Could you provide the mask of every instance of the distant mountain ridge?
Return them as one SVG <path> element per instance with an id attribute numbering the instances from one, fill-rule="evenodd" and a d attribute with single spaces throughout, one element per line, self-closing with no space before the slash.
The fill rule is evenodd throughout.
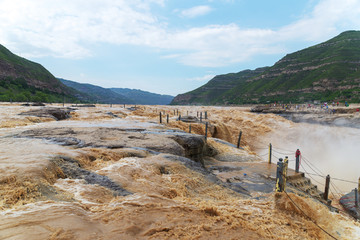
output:
<path id="1" fill-rule="evenodd" d="M 276 63 L 271 67 L 261 68 L 216 76 L 206 84 L 190 92 L 176 96 L 171 104 L 185 104 L 220 105 L 258 103 L 262 103 L 278 101 L 287 102 L 302 102 L 316 100 L 324 101 L 337 100 L 345 100 L 355 102 L 360 102 L 360 31 L 347 31 L 323 43 L 287 55 Z"/>
<path id="2" fill-rule="evenodd" d="M 170 104 L 174 97 L 175 96 L 167 95 L 163 95 L 149 92 L 137 89 L 119 88 L 111 88 L 109 89 L 128 98 L 133 100 L 136 104 L 157 105 L 166 105 Z"/>
<path id="3" fill-rule="evenodd" d="M 133 104 L 156 105 L 165 105 L 170 104 L 174 97 L 169 95 L 162 95 L 148 92 L 140 90 L 124 88 L 104 88 L 94 85 L 90 84 L 78 83 L 70 80 L 60 79 L 60 81 L 69 87 L 73 88 L 87 96 L 88 97 L 82 100 L 101 103 L 124 104 Z"/>
<path id="4" fill-rule="evenodd" d="M 63 79 L 59 79 L 55 77 L 41 65 L 16 55 L 0 44 L 0 101 L 33 102 L 67 102 L 78 103 L 82 102 L 87 103 L 102 103 L 125 104 L 169 104 L 172 100 L 174 96 L 156 94 L 139 90 L 124 89 L 120 88 L 108 89 L 89 84 L 83 84 Z"/>
<path id="5" fill-rule="evenodd" d="M 133 104 L 136 103 L 132 100 L 122 95 L 116 93 L 108 89 L 93 85 L 89 84 L 78 83 L 73 81 L 63 79 L 59 78 L 60 81 L 67 86 L 72 88 L 84 94 L 83 95 L 82 100 L 86 102 L 104 103 L 111 104 Z"/>

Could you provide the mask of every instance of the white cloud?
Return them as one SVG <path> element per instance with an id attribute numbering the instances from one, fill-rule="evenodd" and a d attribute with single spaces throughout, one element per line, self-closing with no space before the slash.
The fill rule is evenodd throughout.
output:
<path id="1" fill-rule="evenodd" d="M 167 22 L 160 21 L 151 11 L 154 5 L 161 7 L 165 5 L 165 0 L 74 0 L 65 3 L 61 0 L 36 0 L 32 1 L 20 0 L 0 0 L 0 43 L 19 53 L 23 56 L 50 56 L 72 58 L 81 58 L 93 55 L 90 45 L 105 43 L 119 45 L 126 44 L 146 46 L 167 51 L 165 58 L 171 58 L 185 65 L 213 67 L 222 66 L 247 61 L 257 55 L 287 53 L 289 44 L 294 41 L 313 42 L 323 41 L 345 30 L 352 29 L 360 29 L 360 2 L 356 0 L 322 0 L 314 7 L 313 11 L 294 22 L 277 29 L 245 29 L 236 24 L 214 25 L 179 30 L 170 28 Z M 199 6 L 183 12 L 189 17 L 193 17 L 208 13 L 212 9 L 207 6 Z"/>
<path id="2" fill-rule="evenodd" d="M 329 38 L 342 31 L 347 30 L 356 30 L 360 29 L 360 2 L 357 0 L 345 0 L 341 1 L 335 0 L 322 0 L 315 7 L 311 13 L 296 22 L 283 27 L 278 32 L 279 39 L 290 40 L 299 39 L 310 41 L 322 41 Z"/>
<path id="3" fill-rule="evenodd" d="M 188 78 L 187 81 L 197 81 L 201 82 L 208 81 L 215 77 L 215 75 L 213 74 L 209 74 L 207 75 L 202 76 L 198 77 Z"/>
<path id="4" fill-rule="evenodd" d="M 89 44 L 101 42 L 119 44 L 141 44 L 150 45 L 150 42 L 156 40 L 158 34 L 161 34 L 161 27 L 156 18 L 149 12 L 151 3 L 163 4 L 163 0 L 131 0 L 133 1 L 119 0 L 115 1 L 111 0 L 76 0 L 65 3 L 60 0 L 54 0 L 50 1 L 44 0 L 29 1 L 19 0 L 0 0 L 0 42 L 6 45 L 17 43 L 15 47 L 23 52 L 22 46 L 26 45 L 34 47 L 26 54 L 31 55 L 36 55 L 39 49 L 43 49 L 44 54 L 49 55 L 74 58 L 79 57 L 85 57 L 90 55 L 90 51 L 85 46 Z"/>
<path id="5" fill-rule="evenodd" d="M 200 6 L 196 6 L 189 9 L 183 10 L 180 15 L 183 17 L 190 18 L 194 18 L 196 17 L 205 15 L 211 12 L 212 10 L 212 8 L 206 5 L 202 5 Z"/>

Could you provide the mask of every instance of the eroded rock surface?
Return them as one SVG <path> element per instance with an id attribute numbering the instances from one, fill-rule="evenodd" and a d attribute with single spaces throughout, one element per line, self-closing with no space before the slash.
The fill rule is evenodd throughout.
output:
<path id="1" fill-rule="evenodd" d="M 73 146 L 78 148 L 87 147 L 116 149 L 117 148 L 141 148 L 160 153 L 170 153 L 176 155 L 187 157 L 195 161 L 203 163 L 203 156 L 205 141 L 203 136 L 174 131 L 148 131 L 144 129 L 103 128 L 42 128 L 25 131 L 18 135 L 18 137 L 25 137 L 46 139 L 55 143 L 67 146 Z"/>
<path id="2" fill-rule="evenodd" d="M 34 109 L 36 110 L 32 110 L 25 112 L 19 114 L 22 115 L 26 115 L 30 116 L 41 117 L 52 118 L 56 120 L 64 120 L 70 118 L 70 112 L 74 110 L 73 109 L 65 108 L 57 108 L 43 107 L 45 108 Z"/>

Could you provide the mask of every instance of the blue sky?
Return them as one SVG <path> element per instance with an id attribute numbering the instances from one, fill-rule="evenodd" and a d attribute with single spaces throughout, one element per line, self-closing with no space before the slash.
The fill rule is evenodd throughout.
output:
<path id="1" fill-rule="evenodd" d="M 206 83 L 215 75 L 272 65 L 287 54 L 327 40 L 347 30 L 360 30 L 360 1 L 356 0 L 224 0 L 130 0 L 74 0 L 65 2 L 60 0 L 0 0 L 0 43 L 15 53 L 41 64 L 57 77 L 107 87 L 125 87 L 145 90 L 157 93 L 175 95 L 192 90 Z"/>

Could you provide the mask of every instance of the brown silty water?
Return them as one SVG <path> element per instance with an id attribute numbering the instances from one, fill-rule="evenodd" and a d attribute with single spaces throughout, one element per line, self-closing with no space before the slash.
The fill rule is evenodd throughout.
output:
<path id="1" fill-rule="evenodd" d="M 36 107 L 24 107 L 13 104 L 2 104 L 0 123 L 1 128 L 0 141 L 0 239 L 328 239 L 327 235 L 320 230 L 284 195 L 275 196 L 273 192 L 256 192 L 249 189 L 250 195 L 226 182 L 228 172 L 220 169 L 233 168 L 242 174 L 239 163 L 254 164 L 259 162 L 260 157 L 256 155 L 256 143 L 278 129 L 278 122 L 290 126 L 294 124 L 276 115 L 263 116 L 255 115 L 242 108 L 211 108 L 209 138 L 205 145 L 200 135 L 191 136 L 173 131 L 177 129 L 188 130 L 188 124 L 175 121 L 176 116 L 171 115 L 169 124 L 157 124 L 160 106 L 142 106 L 142 110 L 131 111 L 120 106 L 98 106 L 94 108 L 80 108 L 71 113 L 72 118 L 60 121 L 47 117 L 26 116 L 19 113 L 40 108 Z M 308 216 L 331 233 L 343 239 L 356 239 L 360 226 L 345 215 L 330 213 L 327 208 L 313 200 L 290 194 L 294 202 L 301 207 Z M 235 144 L 239 130 L 243 131 L 242 145 L 244 150 L 234 148 L 210 137 L 216 137 Z M 192 124 L 192 132 L 204 134 L 203 123 Z M 195 113 L 202 108 L 181 107 L 181 112 L 188 111 Z M 171 114 L 174 108 L 167 106 L 161 109 Z M 202 164 L 209 169 L 214 168 L 213 174 L 205 169 Z M 196 146 L 201 146 L 200 153 Z"/>

